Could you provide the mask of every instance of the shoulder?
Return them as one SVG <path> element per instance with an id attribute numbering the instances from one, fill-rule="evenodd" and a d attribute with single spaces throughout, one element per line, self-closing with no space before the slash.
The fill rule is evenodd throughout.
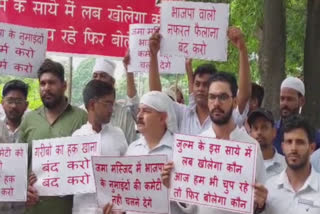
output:
<path id="1" fill-rule="evenodd" d="M 136 154 L 134 153 L 138 146 L 139 148 L 140 144 L 141 146 L 142 144 L 143 139 L 141 138 L 140 138 L 136 140 L 131 143 L 128 148 L 127 151 L 126 155 L 131 155 Z"/>

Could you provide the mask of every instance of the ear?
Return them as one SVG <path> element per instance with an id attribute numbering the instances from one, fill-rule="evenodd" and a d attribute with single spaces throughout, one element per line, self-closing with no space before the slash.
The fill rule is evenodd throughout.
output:
<path id="1" fill-rule="evenodd" d="M 64 93 L 66 91 L 67 87 L 67 82 L 65 81 L 63 81 L 63 87 Z"/>
<path id="2" fill-rule="evenodd" d="M 276 128 L 274 126 L 272 129 L 272 135 L 273 141 L 275 139 L 277 132 Z"/>
<path id="3" fill-rule="evenodd" d="M 313 141 L 310 145 L 311 153 L 309 154 L 312 154 L 316 149 L 316 143 L 314 142 Z"/>
<path id="4" fill-rule="evenodd" d="M 238 102 L 237 98 L 238 100 L 237 95 L 233 100 L 233 101 L 232 105 L 233 109 L 237 109 L 236 108 L 238 104 Z"/>
<path id="5" fill-rule="evenodd" d="M 94 111 L 95 107 L 95 103 L 94 99 L 90 99 L 88 103 L 87 109 L 88 113 L 90 109 L 91 110 Z"/>
<path id="6" fill-rule="evenodd" d="M 303 107 L 305 103 L 305 97 L 303 96 L 302 95 L 299 99 L 299 107 Z"/>
<path id="7" fill-rule="evenodd" d="M 162 123 L 166 124 L 168 116 L 167 113 L 161 113 L 160 120 Z"/>

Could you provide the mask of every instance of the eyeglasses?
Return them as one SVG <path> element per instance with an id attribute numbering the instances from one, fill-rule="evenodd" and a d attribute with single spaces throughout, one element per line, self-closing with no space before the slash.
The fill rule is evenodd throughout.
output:
<path id="1" fill-rule="evenodd" d="M 96 101 L 100 103 L 109 108 L 113 108 L 114 103 L 112 102 L 108 102 L 100 100 L 97 99 Z"/>
<path id="2" fill-rule="evenodd" d="M 26 100 L 22 99 L 9 98 L 5 98 L 4 101 L 6 104 L 11 105 L 11 104 L 22 105 L 26 103 Z"/>
<path id="3" fill-rule="evenodd" d="M 209 98 L 210 101 L 213 101 L 217 99 L 219 102 L 224 102 L 231 98 L 232 97 L 234 96 L 231 96 L 225 93 L 221 93 L 223 94 L 209 94 L 208 98 Z"/>

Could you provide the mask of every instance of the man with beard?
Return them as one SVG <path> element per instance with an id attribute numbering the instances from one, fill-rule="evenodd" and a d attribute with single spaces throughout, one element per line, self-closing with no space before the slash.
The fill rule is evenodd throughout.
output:
<path id="1" fill-rule="evenodd" d="M 243 128 L 238 128 L 232 118 L 233 109 L 237 106 L 237 85 L 235 77 L 228 73 L 223 72 L 219 72 L 210 79 L 208 83 L 209 90 L 208 93 L 208 106 L 212 123 L 213 125 L 199 135 L 201 136 L 234 141 L 251 143 L 252 144 L 259 144 L 253 138 L 249 136 Z M 257 212 L 262 210 L 264 207 L 268 192 L 266 188 L 262 185 L 265 181 L 265 169 L 260 148 L 261 147 L 257 146 L 256 177 L 256 183 L 252 184 L 254 188 L 254 196 L 255 208 Z M 234 212 L 216 210 L 216 209 L 199 206 L 196 211 L 189 205 L 182 205 L 181 203 L 177 203 L 184 212 L 185 213 L 212 214 L 210 213 L 219 214 L 230 214 Z M 170 174 L 174 164 L 172 162 L 165 165 L 162 175 L 162 179 L 165 186 L 170 187 Z"/>
<path id="2" fill-rule="evenodd" d="M 28 85 L 23 82 L 20 80 L 12 80 L 8 82 L 7 82 L 4 87 L 2 93 L 3 100 L 2 101 L 2 105 L 6 116 L 4 122 L 6 123 L 9 135 L 9 142 L 13 143 L 14 142 L 18 142 L 19 138 L 19 127 L 22 120 L 22 118 L 28 106 L 27 98 L 28 92 Z"/>
<path id="3" fill-rule="evenodd" d="M 281 119 L 276 122 L 275 126 L 277 130 L 277 134 L 274 140 L 274 145 L 279 153 L 283 155 L 281 144 L 283 140 L 283 124 L 284 120 L 290 116 L 300 114 L 302 108 L 305 103 L 305 88 L 304 84 L 300 79 L 293 77 L 288 77 L 281 83 L 280 100 L 280 113 Z M 320 132 L 316 132 L 315 142 L 318 149 L 320 145 Z"/>
<path id="4" fill-rule="evenodd" d="M 273 146 L 273 140 L 276 134 L 276 130 L 274 127 L 274 121 L 273 116 L 271 112 L 262 108 L 258 108 L 250 113 L 248 119 L 248 123 L 250 127 L 250 135 L 259 142 L 261 150 L 263 155 L 264 163 L 266 169 L 267 179 L 282 172 L 286 165 L 283 155 L 282 157 Z"/>
<path id="5" fill-rule="evenodd" d="M 38 76 L 40 88 L 40 94 L 43 106 L 35 110 L 28 113 L 25 117 L 20 126 L 20 142 L 29 143 L 29 152 L 31 153 L 32 140 L 53 138 L 70 136 L 74 131 L 78 129 L 87 122 L 87 115 L 85 111 L 73 106 L 68 103 L 68 99 L 64 95 L 67 85 L 64 79 L 64 69 L 62 65 L 49 59 L 46 59 L 38 71 Z M 40 197 L 40 201 L 38 201 L 36 196 L 33 195 L 28 202 L 28 204 L 36 204 L 28 209 L 26 213 L 31 214 L 70 214 L 72 211 L 72 196 L 60 197 Z M 31 192 L 29 191 L 27 196 L 31 196 Z M 35 193 L 34 188 L 32 193 Z"/>
<path id="6" fill-rule="evenodd" d="M 111 117 L 115 100 L 115 90 L 111 84 L 98 80 L 91 80 L 86 86 L 83 91 L 83 100 L 88 113 L 88 122 L 79 129 L 74 132 L 72 136 L 90 135 L 99 133 L 101 138 L 101 155 L 114 156 L 121 156 L 125 154 L 128 146 L 125 136 L 121 129 L 110 124 Z M 74 196 L 72 214 L 93 214 L 103 212 L 99 208 L 95 192 L 86 194 L 78 194 Z"/>
<path id="7" fill-rule="evenodd" d="M 320 175 L 312 167 L 310 163 L 310 157 L 316 146 L 314 142 L 315 133 L 314 130 L 305 119 L 298 115 L 294 115 L 286 120 L 283 125 L 284 133 L 284 139 L 282 143 L 282 147 L 287 165 L 286 169 L 280 174 L 269 179 L 266 185 L 269 191 L 268 199 L 265 210 L 267 214 L 282 214 L 286 213 L 295 214 L 320 214 Z"/>
<path id="8" fill-rule="evenodd" d="M 196 69 L 193 75 L 191 82 L 193 90 L 189 100 L 194 99 L 195 104 L 187 106 L 176 103 L 174 105 L 177 117 L 179 133 L 196 135 L 209 128 L 211 125 L 208 106 L 208 81 L 217 71 L 212 64 L 203 64 Z M 240 29 L 231 26 L 228 31 L 228 36 L 231 42 L 239 51 L 239 81 L 238 104 L 233 117 L 237 125 L 242 126 L 245 120 L 243 116 L 244 114 L 246 118 L 248 106 L 247 103 L 251 95 L 250 74 L 250 68 L 249 66 L 247 50 L 243 34 Z M 155 32 L 150 39 L 149 45 L 150 47 L 150 63 L 149 82 L 150 90 L 162 91 L 160 77 L 158 69 L 158 61 L 157 56 L 160 46 L 161 35 L 157 32 Z"/>

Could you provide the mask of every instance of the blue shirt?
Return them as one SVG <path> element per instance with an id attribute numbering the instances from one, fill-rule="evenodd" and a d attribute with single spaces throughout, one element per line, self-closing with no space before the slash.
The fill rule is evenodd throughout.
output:
<path id="1" fill-rule="evenodd" d="M 312 154 L 311 159 L 311 163 L 313 167 L 316 171 L 320 173 L 320 149 L 316 151 Z"/>
<path id="2" fill-rule="evenodd" d="M 282 144 L 284 134 L 282 125 L 282 121 L 281 120 L 277 120 L 275 124 L 275 129 L 276 127 L 277 132 L 276 136 L 273 142 L 275 148 L 277 149 L 278 153 L 282 154 L 283 156 L 283 152 L 281 146 L 281 142 Z M 316 148 L 317 150 L 320 146 L 320 133 L 317 129 L 315 137 Z"/>

